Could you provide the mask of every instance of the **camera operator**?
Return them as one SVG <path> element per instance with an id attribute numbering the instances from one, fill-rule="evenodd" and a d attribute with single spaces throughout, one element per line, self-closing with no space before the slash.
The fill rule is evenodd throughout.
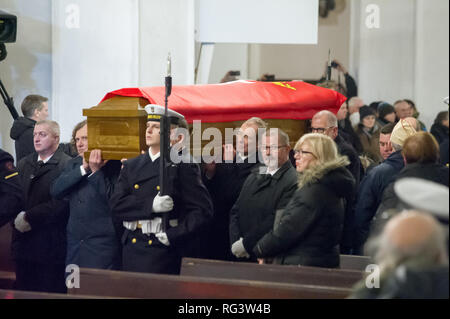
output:
<path id="1" fill-rule="evenodd" d="M 357 96 L 357 86 L 355 81 L 345 68 L 339 61 L 335 60 L 334 59 L 331 63 L 331 67 L 335 69 L 339 72 L 339 80 L 340 78 L 340 73 L 344 74 L 345 80 L 345 89 L 340 83 L 340 79 L 338 84 L 339 90 L 339 92 L 343 94 L 347 97 L 348 100 L 355 96 Z M 319 81 L 318 83 L 322 83 L 322 82 L 326 81 L 327 77 L 328 63 L 326 65 L 325 72 L 323 76 Z"/>

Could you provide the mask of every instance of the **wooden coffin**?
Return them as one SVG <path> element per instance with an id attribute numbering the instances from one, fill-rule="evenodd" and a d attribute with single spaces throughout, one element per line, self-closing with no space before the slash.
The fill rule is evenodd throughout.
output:
<path id="1" fill-rule="evenodd" d="M 83 109 L 83 115 L 87 117 L 88 137 L 88 151 L 84 154 L 87 160 L 92 149 L 101 149 L 103 158 L 109 160 L 119 160 L 125 158 L 132 158 L 137 156 L 148 149 L 145 142 L 145 132 L 146 128 L 147 114 L 144 109 L 145 105 L 150 104 L 146 98 L 115 96 L 102 102 L 98 105 L 88 109 Z M 233 121 L 231 122 L 201 123 L 201 132 L 197 134 L 193 131 L 193 127 L 192 122 L 190 125 L 191 137 L 190 149 L 193 156 L 197 158 L 201 157 L 203 148 L 208 144 L 218 146 L 232 141 L 225 141 L 225 132 L 226 128 L 236 129 L 240 127 L 244 121 Z M 298 140 L 307 130 L 307 125 L 306 120 L 267 119 L 263 120 L 271 127 L 281 129 L 289 135 L 292 148 Z M 203 136 L 203 133 L 206 129 L 214 127 L 220 130 L 222 139 L 219 141 L 207 136 Z M 193 141 L 196 136 L 203 137 L 206 139 L 201 139 L 201 148 L 197 147 Z"/>
<path id="2" fill-rule="evenodd" d="M 146 149 L 145 134 L 147 114 L 143 107 L 149 103 L 145 98 L 117 96 L 102 102 L 98 105 L 88 109 L 83 109 L 83 115 L 87 117 L 88 139 L 88 151 L 84 154 L 87 160 L 92 149 L 101 149 L 103 158 L 109 160 L 119 160 L 125 158 L 132 158 L 141 154 L 141 151 Z"/>
<path id="3" fill-rule="evenodd" d="M 191 154 L 198 159 L 203 155 L 210 155 L 213 150 L 221 149 L 221 145 L 236 139 L 226 135 L 226 129 L 235 130 L 246 120 L 252 117 L 261 117 L 270 127 L 283 129 L 290 137 L 292 147 L 307 130 L 307 121 L 320 110 L 329 110 L 336 113 L 346 98 L 335 91 L 298 81 L 282 82 L 236 81 L 224 84 L 193 85 L 173 86 L 169 101 L 169 108 L 183 114 L 192 128 L 190 146 Z M 134 88 L 124 88 L 107 93 L 98 106 L 83 111 L 88 118 L 89 150 L 96 148 L 102 149 L 105 159 L 115 159 L 130 158 L 138 155 L 146 149 L 145 142 L 146 113 L 143 107 L 147 104 L 165 105 L 165 87 L 136 87 Z M 218 128 L 215 130 L 204 131 L 211 127 Z M 200 128 L 195 122 L 201 121 Z"/>

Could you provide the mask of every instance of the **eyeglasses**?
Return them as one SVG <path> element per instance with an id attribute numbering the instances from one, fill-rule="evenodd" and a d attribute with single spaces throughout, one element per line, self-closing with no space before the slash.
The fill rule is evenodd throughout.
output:
<path id="1" fill-rule="evenodd" d="M 319 128 L 317 128 L 311 127 L 311 132 L 314 133 L 320 133 L 322 134 L 327 130 L 333 127 Z"/>
<path id="2" fill-rule="evenodd" d="M 304 156 L 302 155 L 308 154 L 312 155 L 314 158 L 315 156 L 312 152 L 300 150 L 295 150 L 294 153 L 294 155 L 299 155 Z"/>
<path id="3" fill-rule="evenodd" d="M 269 151 L 273 152 L 278 151 L 278 149 L 280 149 L 287 146 L 287 145 L 278 146 L 274 145 L 270 145 L 272 146 L 263 146 L 261 147 L 264 151 L 264 149 L 267 151 L 271 150 Z"/>

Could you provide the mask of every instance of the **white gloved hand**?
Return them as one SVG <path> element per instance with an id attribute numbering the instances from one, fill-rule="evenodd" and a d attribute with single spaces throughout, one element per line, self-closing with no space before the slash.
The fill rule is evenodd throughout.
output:
<path id="1" fill-rule="evenodd" d="M 173 210 L 174 202 L 173 204 L 173 199 L 168 195 L 161 196 L 159 191 L 158 193 L 153 200 L 153 205 L 152 207 L 154 212 L 158 213 L 167 212 Z"/>
<path id="2" fill-rule="evenodd" d="M 23 211 L 19 213 L 14 221 L 15 228 L 20 232 L 22 233 L 27 232 L 31 230 L 31 227 L 29 223 L 25 220 L 25 216 L 26 212 L 24 211 Z"/>
<path id="3" fill-rule="evenodd" d="M 166 246 L 170 246 L 170 242 L 169 241 L 166 233 L 164 232 L 160 232 L 155 234 L 155 237 L 158 238 L 159 241 Z"/>
<path id="4" fill-rule="evenodd" d="M 232 250 L 233 255 L 234 255 L 239 258 L 250 258 L 250 256 L 245 249 L 244 245 L 243 244 L 243 240 L 242 236 L 239 240 L 232 244 L 231 250 Z"/>

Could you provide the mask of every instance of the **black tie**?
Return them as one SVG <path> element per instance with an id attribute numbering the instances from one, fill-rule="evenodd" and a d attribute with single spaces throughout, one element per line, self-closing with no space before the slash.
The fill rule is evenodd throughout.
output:
<path id="1" fill-rule="evenodd" d="M 40 160 L 36 163 L 38 163 L 38 167 L 40 168 L 46 164 L 41 160 Z"/>

